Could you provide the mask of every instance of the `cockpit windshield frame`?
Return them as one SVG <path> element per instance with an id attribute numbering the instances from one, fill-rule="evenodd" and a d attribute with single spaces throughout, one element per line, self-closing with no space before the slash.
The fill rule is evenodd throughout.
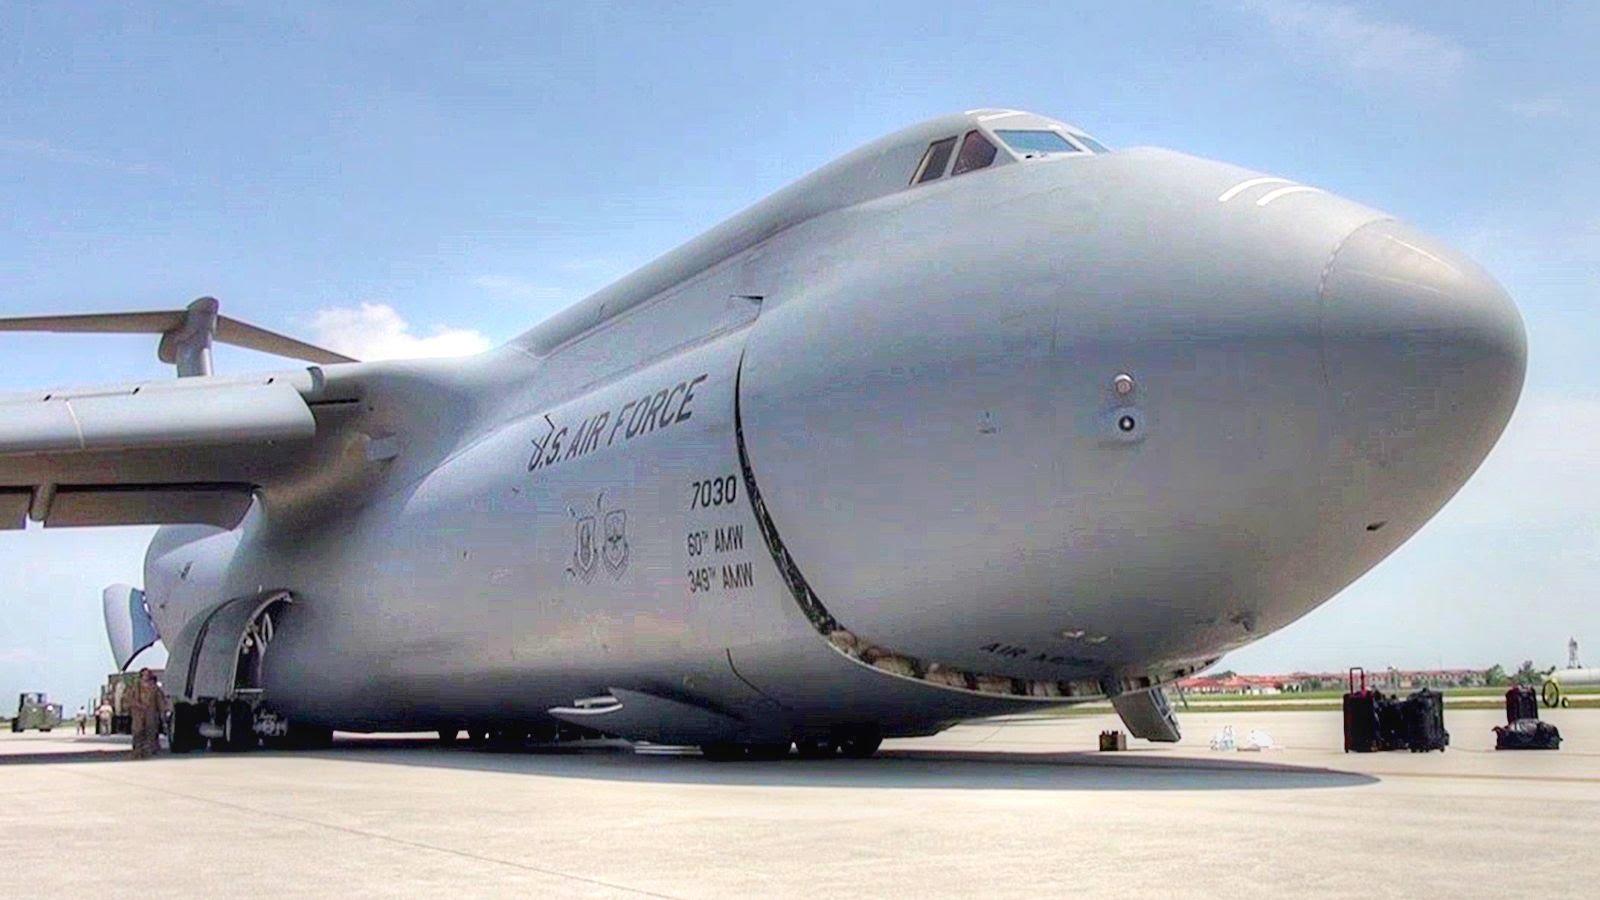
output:
<path id="1" fill-rule="evenodd" d="M 929 144 L 909 184 L 915 185 L 940 179 L 948 169 L 950 161 L 955 154 L 956 143 L 959 134 L 933 141 Z"/>
<path id="2" fill-rule="evenodd" d="M 1050 128 L 1026 128 L 1022 129 L 995 129 L 994 134 L 1018 158 L 1037 158 L 1061 154 L 1084 153 L 1091 152 L 1060 129 Z"/>

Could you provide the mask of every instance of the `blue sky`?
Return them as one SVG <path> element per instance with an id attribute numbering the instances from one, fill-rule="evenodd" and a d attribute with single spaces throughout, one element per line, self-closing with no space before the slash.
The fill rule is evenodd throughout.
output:
<path id="1" fill-rule="evenodd" d="M 1594 301 L 1600 274 L 1600 5 L 1348 4 L 1261 0 L 1192 4 L 924 3 L 705 4 L 689 11 L 658 4 L 397 5 L 7 3 L 0 7 L 0 314 L 174 307 L 214 293 L 229 314 L 366 355 L 463 352 L 504 340 L 822 163 L 883 133 L 933 115 L 987 104 L 1025 108 L 1073 121 L 1116 147 L 1150 143 L 1235 162 L 1329 189 L 1408 219 L 1477 257 L 1510 289 L 1527 320 L 1532 355 L 1524 401 L 1500 447 L 1450 508 L 1390 560 L 1302 622 L 1230 657 L 1226 666 L 1255 671 L 1310 667 L 1558 662 L 1572 634 L 1600 661 L 1600 335 Z M 145 529 L 0 533 L 0 699 L 38 687 L 75 702 L 110 668 L 97 600 L 103 584 L 139 580 Z M 168 377 L 144 338 L 0 336 L 0 389 Z M 270 358 L 224 349 L 222 369 L 279 367 Z"/>

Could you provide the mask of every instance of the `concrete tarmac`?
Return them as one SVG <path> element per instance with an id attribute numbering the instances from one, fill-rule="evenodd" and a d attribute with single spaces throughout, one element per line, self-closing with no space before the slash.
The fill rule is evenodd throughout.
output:
<path id="1" fill-rule="evenodd" d="M 1489 710 L 1446 713 L 1454 744 L 1447 753 L 1343 755 L 1337 712 L 1204 713 L 1182 716 L 1186 739 L 1176 747 L 1134 743 L 1128 753 L 1094 753 L 1096 733 L 1118 725 L 1112 717 L 1025 718 L 961 726 L 934 738 L 893 741 L 872 761 L 712 763 L 686 753 L 599 748 L 567 752 L 498 753 L 407 738 L 342 737 L 331 751 L 206 754 L 126 762 L 116 739 L 0 733 L 0 852 L 8 883 L 36 896 L 672 896 L 1303 896 L 1594 897 L 1600 877 L 1600 712 L 1555 709 L 1546 713 L 1568 740 L 1559 752 L 1495 753 L 1489 728 L 1502 718 Z M 1207 740 L 1224 725 L 1265 729 L 1283 749 L 1257 753 L 1211 751 Z"/>

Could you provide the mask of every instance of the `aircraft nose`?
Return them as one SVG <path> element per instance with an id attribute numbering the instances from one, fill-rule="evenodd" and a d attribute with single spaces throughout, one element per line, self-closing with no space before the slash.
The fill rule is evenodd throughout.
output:
<path id="1" fill-rule="evenodd" d="M 1524 378 L 1527 345 L 1522 320 L 1509 296 L 1487 273 L 1469 259 L 1402 223 L 1385 219 L 1359 227 L 1342 242 L 1322 278 L 1320 304 L 1324 375 L 1331 405 L 1333 472 L 1360 515 L 1369 518 L 1369 532 L 1396 518 L 1418 527 L 1462 485 L 1494 445 L 1514 410 Z"/>

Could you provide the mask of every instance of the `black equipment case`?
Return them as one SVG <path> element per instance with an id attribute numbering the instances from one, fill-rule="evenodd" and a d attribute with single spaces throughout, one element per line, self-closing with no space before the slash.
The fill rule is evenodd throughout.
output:
<path id="1" fill-rule="evenodd" d="M 1493 729 L 1496 735 L 1496 750 L 1558 750 L 1562 739 L 1558 729 L 1552 724 L 1533 718 L 1523 718 L 1504 726 L 1498 726 Z"/>
<path id="2" fill-rule="evenodd" d="M 1451 737 L 1444 726 L 1444 699 L 1442 694 L 1424 687 L 1410 695 L 1401 705 L 1404 724 L 1404 744 L 1413 752 L 1445 751 Z"/>
<path id="3" fill-rule="evenodd" d="M 1354 666 L 1348 672 L 1349 688 L 1343 697 L 1344 741 L 1344 752 L 1374 752 L 1384 749 L 1379 720 L 1379 703 L 1383 699 L 1380 693 L 1368 689 L 1364 669 Z M 1356 686 L 1359 672 L 1360 688 Z"/>
<path id="4" fill-rule="evenodd" d="M 1537 695 L 1531 686 L 1521 685 L 1514 685 L 1506 692 L 1505 701 L 1507 723 L 1511 724 L 1523 719 L 1535 719 L 1539 718 Z"/>

